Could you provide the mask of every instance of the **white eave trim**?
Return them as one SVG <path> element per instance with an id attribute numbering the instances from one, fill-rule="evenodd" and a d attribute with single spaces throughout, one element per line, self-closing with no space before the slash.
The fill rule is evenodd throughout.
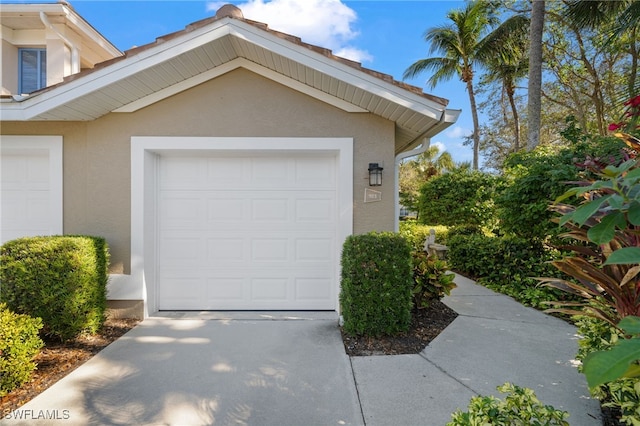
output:
<path id="1" fill-rule="evenodd" d="M 298 91 L 321 101 L 348 112 L 355 113 L 365 113 L 369 111 L 314 88 L 255 63 L 244 58 L 237 58 L 208 71 L 161 90 L 130 103 L 113 111 L 117 113 L 131 113 L 203 83 L 239 68 L 243 68 L 279 83 L 294 90 Z"/>

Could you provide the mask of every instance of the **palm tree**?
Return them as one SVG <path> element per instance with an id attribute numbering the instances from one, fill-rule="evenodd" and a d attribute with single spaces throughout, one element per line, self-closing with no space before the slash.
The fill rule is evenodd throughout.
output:
<path id="1" fill-rule="evenodd" d="M 501 82 L 503 93 L 507 95 L 511 109 L 514 129 L 514 150 L 519 151 L 521 146 L 520 139 L 520 129 L 519 116 L 515 101 L 516 82 L 528 75 L 528 55 L 527 57 L 529 19 L 523 15 L 514 15 L 485 37 L 480 43 L 479 52 L 480 59 L 488 71 L 484 78 L 484 82 Z"/>
<path id="2" fill-rule="evenodd" d="M 463 10 L 449 10 L 447 17 L 451 23 L 431 28 L 426 31 L 424 38 L 431 46 L 429 53 L 438 52 L 444 56 L 432 57 L 415 61 L 404 73 L 404 78 L 412 78 L 428 70 L 433 72 L 432 76 L 427 80 L 432 90 L 439 82 L 451 79 L 455 74 L 465 83 L 469 98 L 474 129 L 473 134 L 473 168 L 478 170 L 479 136 L 479 129 L 478 116 L 473 84 L 474 68 L 477 62 L 478 45 L 483 35 L 493 22 L 490 13 L 489 5 L 485 1 L 469 2 Z"/>
<path id="3" fill-rule="evenodd" d="M 530 29 L 529 71 L 528 92 L 528 137 L 527 146 L 528 150 L 532 150 L 539 144 L 541 121 L 542 68 L 542 39 L 544 28 L 545 0 L 533 0 L 532 5 Z"/>
<path id="4" fill-rule="evenodd" d="M 441 153 L 438 146 L 431 146 L 424 152 L 416 157 L 416 164 L 417 168 L 425 178 L 425 180 L 431 177 L 441 175 L 443 172 L 451 170 L 456 166 L 449 152 L 445 151 Z"/>

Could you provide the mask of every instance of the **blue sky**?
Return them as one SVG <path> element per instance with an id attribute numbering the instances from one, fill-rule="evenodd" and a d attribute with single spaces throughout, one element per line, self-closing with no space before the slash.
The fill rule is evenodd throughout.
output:
<path id="1" fill-rule="evenodd" d="M 359 61 L 366 67 L 391 75 L 399 81 L 405 69 L 414 62 L 429 55 L 429 46 L 423 38 L 426 29 L 446 23 L 446 14 L 449 10 L 463 7 L 463 1 L 441 0 L 402 1 L 398 0 L 255 0 L 233 1 L 164 1 L 154 0 L 140 1 L 70 0 L 74 9 L 117 47 L 122 50 L 152 42 L 156 37 L 182 29 L 190 23 L 214 15 L 216 10 L 224 3 L 233 3 L 243 10 L 245 18 L 267 23 L 271 28 L 301 37 L 304 41 L 332 49 L 335 54 Z M 438 144 L 451 153 L 455 161 L 472 161 L 472 146 L 462 146 L 463 137 L 471 133 L 472 127 L 468 97 L 463 83 L 456 78 L 433 89 L 425 85 L 428 75 L 424 75 L 405 82 L 421 87 L 425 92 L 449 99 L 449 108 L 463 110 L 457 123 L 433 139 L 431 144 Z"/>

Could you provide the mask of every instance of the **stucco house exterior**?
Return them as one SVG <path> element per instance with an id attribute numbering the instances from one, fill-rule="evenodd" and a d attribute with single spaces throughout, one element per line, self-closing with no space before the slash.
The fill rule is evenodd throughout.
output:
<path id="1" fill-rule="evenodd" d="M 80 68 L 28 96 L 12 92 L 16 86 L 6 83 L 5 56 L 18 51 L 9 36 L 2 15 L 3 52 L 0 136 L 2 159 L 1 241 L 25 235 L 84 234 L 105 236 L 111 248 L 110 306 L 123 315 L 145 316 L 161 310 L 338 310 L 341 245 L 349 234 L 393 230 L 397 225 L 397 163 L 456 121 L 460 111 L 447 109 L 448 101 L 332 54 L 329 50 L 307 44 L 294 36 L 272 30 L 265 24 L 245 19 L 237 6 L 225 5 L 215 15 L 122 54 L 101 37 L 72 28 L 74 35 L 103 41 L 105 60 L 80 60 Z M 381 186 L 370 187 L 369 171 L 376 162 L 383 170 Z M 47 30 L 47 60 L 50 44 L 65 23 Z"/>

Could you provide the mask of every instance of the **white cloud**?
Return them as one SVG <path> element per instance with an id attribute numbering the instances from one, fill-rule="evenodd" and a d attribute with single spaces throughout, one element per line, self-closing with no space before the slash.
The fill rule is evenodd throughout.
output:
<path id="1" fill-rule="evenodd" d="M 358 32 L 354 28 L 357 17 L 356 12 L 338 0 L 250 0 L 236 4 L 242 11 L 245 18 L 269 24 L 269 28 L 299 37 L 305 42 L 330 49 L 337 55 L 360 62 L 365 61 L 372 61 L 372 57 L 369 53 L 351 45 L 350 42 L 358 36 Z M 207 10 L 214 11 L 220 8 L 225 2 L 215 1 L 207 4 Z"/>
<path id="2" fill-rule="evenodd" d="M 461 138 L 469 136 L 472 134 L 472 130 L 467 129 L 459 126 L 456 126 L 445 132 L 445 135 L 450 138 Z"/>
<path id="3" fill-rule="evenodd" d="M 367 62 L 373 62 L 373 57 L 366 51 L 361 50 L 353 47 L 345 47 L 333 51 L 334 55 L 352 60 L 360 63 Z"/>

